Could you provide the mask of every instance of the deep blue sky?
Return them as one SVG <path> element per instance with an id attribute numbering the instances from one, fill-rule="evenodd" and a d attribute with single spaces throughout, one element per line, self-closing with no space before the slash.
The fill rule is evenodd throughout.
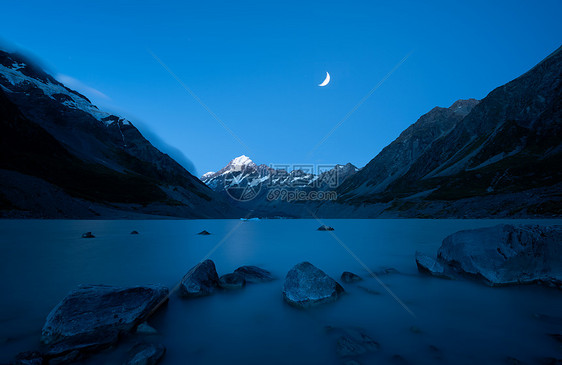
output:
<path id="1" fill-rule="evenodd" d="M 436 106 L 448 106 L 460 98 L 483 98 L 488 92 L 522 74 L 562 44 L 562 1 L 501 1 L 440 2 L 410 1 L 366 2 L 240 1 L 179 1 L 164 5 L 162 1 L 74 1 L 11 1 L 3 4 L 0 34 L 3 40 L 30 52 L 43 61 L 49 71 L 78 79 L 71 86 L 83 92 L 102 108 L 126 116 L 134 123 L 141 123 L 167 143 L 181 150 L 195 165 L 199 174 L 220 168 L 237 155 L 246 154 L 259 163 L 353 163 L 361 168 L 419 116 Z M 313 154 L 308 152 L 410 51 L 412 55 Z M 248 147 L 240 145 L 148 52 L 153 51 Z M 333 81 L 325 88 L 318 87 L 328 70 Z"/>

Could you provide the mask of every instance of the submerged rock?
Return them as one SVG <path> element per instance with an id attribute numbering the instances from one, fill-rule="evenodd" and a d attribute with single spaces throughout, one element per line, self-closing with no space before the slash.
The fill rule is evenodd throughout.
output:
<path id="1" fill-rule="evenodd" d="M 43 354 L 37 351 L 28 351 L 20 353 L 15 357 L 14 364 L 15 365 L 41 365 L 46 363 L 43 358 Z"/>
<path id="2" fill-rule="evenodd" d="M 157 334 L 157 330 L 151 326 L 146 322 L 143 322 L 136 327 L 135 333 L 139 334 L 150 335 Z"/>
<path id="3" fill-rule="evenodd" d="M 119 334 L 130 331 L 134 328 L 136 324 L 145 319 L 163 302 L 167 300 L 168 292 L 167 288 L 160 286 L 115 287 L 102 285 L 84 285 L 69 293 L 50 313 L 42 330 L 41 342 L 49 346 L 46 355 L 50 357 L 55 357 L 63 355 L 75 350 L 92 350 L 105 347 L 117 341 Z"/>
<path id="4" fill-rule="evenodd" d="M 323 225 L 321 226 L 316 230 L 321 231 L 334 231 L 334 228 L 326 225 Z"/>
<path id="5" fill-rule="evenodd" d="M 197 234 L 200 235 L 210 235 L 212 234 L 205 230 L 202 231 Z"/>
<path id="6" fill-rule="evenodd" d="M 353 273 L 345 271 L 345 272 L 342 273 L 341 277 L 341 281 L 345 283 L 351 283 L 360 281 L 364 280 L 361 277 Z"/>
<path id="7" fill-rule="evenodd" d="M 332 330 L 344 333 L 338 337 L 336 345 L 336 351 L 340 357 L 352 357 L 361 355 L 368 352 L 378 351 L 381 345 L 365 333 L 363 329 L 353 328 L 348 328 L 338 329 L 336 328 Z"/>
<path id="8" fill-rule="evenodd" d="M 234 272 L 241 275 L 247 283 L 255 283 L 266 282 L 274 280 L 274 278 L 270 272 L 256 266 L 244 266 L 237 268 Z"/>
<path id="9" fill-rule="evenodd" d="M 246 281 L 243 276 L 237 273 L 229 273 L 231 274 L 226 274 L 220 277 L 219 282 L 219 286 L 224 289 L 239 289 L 245 286 L 246 282 Z"/>
<path id="10" fill-rule="evenodd" d="M 166 348 L 161 344 L 141 343 L 134 346 L 129 352 L 129 357 L 125 365 L 154 365 L 158 364 L 166 352 Z"/>
<path id="11" fill-rule="evenodd" d="M 95 236 L 91 233 L 93 232 L 87 232 L 83 233 L 81 237 L 84 238 L 95 238 Z"/>
<path id="12" fill-rule="evenodd" d="M 213 261 L 208 259 L 196 265 L 186 274 L 181 283 L 180 288 L 180 294 L 185 297 L 189 298 L 210 295 L 219 284 L 219 278 Z"/>
<path id="13" fill-rule="evenodd" d="M 419 272 L 425 274 L 433 276 L 442 278 L 451 279 L 452 277 L 448 274 L 445 273 L 445 267 L 431 257 L 420 252 L 415 252 L 415 258 L 418 269 Z"/>
<path id="14" fill-rule="evenodd" d="M 481 279 L 490 286 L 517 284 L 542 283 L 557 287 L 562 287 L 562 226 L 554 226 L 522 225 L 518 226 L 506 224 L 496 226 L 457 232 L 445 238 L 438 252 L 438 260 L 442 265 L 450 267 L 456 272 L 465 276 Z"/>
<path id="15" fill-rule="evenodd" d="M 294 266 L 288 273 L 285 280 L 283 292 L 283 297 L 287 303 L 296 307 L 305 308 L 335 301 L 340 297 L 344 290 L 337 282 L 309 262 L 303 262 Z"/>

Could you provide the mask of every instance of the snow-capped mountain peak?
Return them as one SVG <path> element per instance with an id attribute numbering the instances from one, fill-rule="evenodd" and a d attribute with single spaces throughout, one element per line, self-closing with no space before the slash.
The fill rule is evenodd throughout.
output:
<path id="1" fill-rule="evenodd" d="M 228 164 L 231 166 L 245 166 L 254 164 L 255 165 L 252 160 L 248 157 L 244 155 L 242 155 L 240 156 L 235 158 Z"/>

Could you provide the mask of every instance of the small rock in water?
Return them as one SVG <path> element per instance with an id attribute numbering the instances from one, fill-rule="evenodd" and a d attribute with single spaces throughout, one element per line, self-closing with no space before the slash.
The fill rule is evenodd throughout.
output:
<path id="1" fill-rule="evenodd" d="M 369 294 L 374 295 L 381 295 L 381 292 L 378 291 L 364 286 L 359 285 L 358 288 L 364 291 Z"/>
<path id="2" fill-rule="evenodd" d="M 166 348 L 160 344 L 141 343 L 134 346 L 129 352 L 129 359 L 127 360 L 126 365 L 154 365 L 158 364 L 166 352 Z"/>
<path id="3" fill-rule="evenodd" d="M 391 361 L 394 364 L 402 364 L 404 365 L 409 363 L 404 357 L 398 354 L 396 354 L 392 356 Z"/>
<path id="4" fill-rule="evenodd" d="M 205 230 L 202 231 L 197 234 L 200 235 L 210 235 L 212 234 Z"/>
<path id="5" fill-rule="evenodd" d="M 274 280 L 274 278 L 270 272 L 256 266 L 244 266 L 237 268 L 234 272 L 241 275 L 247 283 L 255 283 L 266 282 Z"/>
<path id="6" fill-rule="evenodd" d="M 428 275 L 441 278 L 450 279 L 453 278 L 445 272 L 445 267 L 431 257 L 427 255 L 420 252 L 415 252 L 415 258 L 418 269 L 419 272 Z"/>
<path id="7" fill-rule="evenodd" d="M 138 235 L 140 233 L 138 231 L 134 230 L 133 231 L 132 230 L 130 234 L 134 235 Z"/>
<path id="8" fill-rule="evenodd" d="M 422 332 L 420 328 L 416 326 L 411 326 L 410 328 L 410 332 L 417 334 L 421 334 Z"/>
<path id="9" fill-rule="evenodd" d="M 245 286 L 246 282 L 243 276 L 237 273 L 229 273 L 231 274 L 226 274 L 220 277 L 219 282 L 219 286 L 224 289 L 239 289 Z"/>
<path id="10" fill-rule="evenodd" d="M 181 283 L 180 288 L 180 294 L 184 297 L 190 298 L 210 295 L 219 284 L 219 278 L 213 261 L 208 259 L 195 266 L 186 274 Z"/>
<path id="11" fill-rule="evenodd" d="M 321 231 L 334 231 L 334 228 L 326 225 L 323 225 L 321 226 L 316 230 Z"/>
<path id="12" fill-rule="evenodd" d="M 505 364 L 508 365 L 521 365 L 523 364 L 519 359 L 509 356 L 505 358 Z"/>
<path id="13" fill-rule="evenodd" d="M 82 238 L 95 238 L 95 236 L 91 233 L 93 232 L 87 232 L 82 234 Z"/>
<path id="14" fill-rule="evenodd" d="M 325 303 L 334 302 L 340 297 L 344 290 L 337 282 L 309 262 L 303 262 L 296 265 L 287 273 L 284 285 L 283 293 L 283 297 L 287 303 L 296 307 L 305 308 Z"/>
<path id="15" fill-rule="evenodd" d="M 361 277 L 353 273 L 346 271 L 342 273 L 341 278 L 342 282 L 347 283 L 351 283 L 360 281 L 364 280 Z"/>
<path id="16" fill-rule="evenodd" d="M 137 327 L 135 332 L 138 334 L 142 334 L 149 335 L 157 334 L 157 330 L 149 325 L 147 322 L 140 323 Z"/>

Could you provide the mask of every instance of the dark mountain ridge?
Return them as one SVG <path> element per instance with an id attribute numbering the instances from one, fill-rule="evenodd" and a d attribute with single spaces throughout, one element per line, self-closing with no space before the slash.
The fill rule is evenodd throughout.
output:
<path id="1" fill-rule="evenodd" d="M 561 214 L 562 156 L 561 74 L 562 66 L 562 52 L 559 48 L 525 74 L 491 92 L 480 102 L 474 100 L 458 101 L 449 108 L 436 108 L 420 118 L 362 169 L 338 188 L 339 197 L 335 207 L 328 203 L 319 209 L 318 214 L 335 215 L 340 205 L 351 206 L 344 213 L 365 216 L 487 217 L 492 216 L 556 216 Z M 462 113 L 454 113 L 455 108 L 461 105 Z"/>
<path id="2" fill-rule="evenodd" d="M 117 116 L 101 111 L 82 95 L 66 87 L 26 59 L 16 55 L 0 51 L 0 103 L 2 136 L 1 141 L 0 167 L 3 171 L 2 200 L 10 212 L 4 211 L 10 216 L 53 217 L 84 217 L 106 216 L 111 209 L 113 215 L 143 214 L 170 215 L 180 217 L 221 217 L 237 215 L 224 199 L 217 195 L 175 161 L 152 146 L 130 122 Z M 37 195 L 30 206 L 29 199 L 20 199 L 23 194 L 31 177 L 40 179 L 47 183 L 43 197 Z M 59 188 L 68 196 L 53 210 L 53 201 L 47 196 Z M 29 190 L 26 195 L 33 195 L 35 191 Z M 14 189 L 19 189 L 19 193 L 14 195 Z M 11 195 L 19 198 L 10 199 Z"/>

